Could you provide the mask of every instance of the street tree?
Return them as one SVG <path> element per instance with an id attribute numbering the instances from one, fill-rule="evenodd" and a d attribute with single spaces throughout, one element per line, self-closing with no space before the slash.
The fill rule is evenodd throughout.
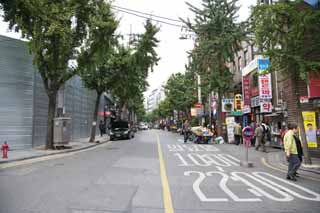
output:
<path id="1" fill-rule="evenodd" d="M 293 1 L 283 1 L 269 5 L 262 4 L 254 7 L 251 17 L 251 24 L 255 37 L 256 42 L 259 48 L 260 52 L 271 60 L 271 65 L 268 72 L 277 71 L 291 78 L 295 86 L 292 87 L 297 109 L 297 113 L 296 120 L 299 126 L 301 136 L 303 144 L 304 154 L 306 163 L 310 164 L 311 160 L 309 154 L 305 131 L 303 123 L 302 110 L 299 98 L 300 96 L 299 87 L 301 80 L 307 81 L 310 74 L 320 73 L 320 10 L 311 7 L 300 1 L 297 0 Z"/>
<path id="2" fill-rule="evenodd" d="M 93 120 L 89 142 L 94 142 L 95 140 L 97 120 L 99 106 L 101 95 L 105 92 L 110 89 L 110 78 L 115 63 L 117 62 L 118 58 L 114 57 L 114 54 L 117 42 L 114 34 L 118 26 L 118 22 L 115 18 L 111 10 L 110 4 L 102 0 L 96 0 L 97 10 L 89 16 L 88 35 L 81 49 L 80 55 L 78 58 L 78 72 L 84 83 L 85 87 L 96 92 L 96 97 L 95 106 L 93 114 Z"/>
<path id="3" fill-rule="evenodd" d="M 217 114 L 217 125 L 218 133 L 221 134 L 222 115 L 221 102 L 223 94 L 229 90 L 232 85 L 232 75 L 227 65 L 228 62 L 232 62 L 234 59 L 234 54 L 238 52 L 241 48 L 241 41 L 244 41 L 246 37 L 246 22 L 237 22 L 237 13 L 240 7 L 236 6 L 238 1 L 236 0 L 202 0 L 202 7 L 198 8 L 188 3 L 190 10 L 196 15 L 193 21 L 188 20 L 184 21 L 188 28 L 196 34 L 197 38 L 195 47 L 191 55 L 192 60 L 191 61 L 196 64 L 196 72 L 208 79 L 208 83 L 211 91 L 215 91 L 218 95 Z"/>
<path id="4" fill-rule="evenodd" d="M 127 111 L 130 99 L 136 99 L 136 96 L 140 96 L 146 89 L 148 85 L 147 81 L 148 73 L 153 70 L 153 66 L 156 65 L 159 60 L 158 56 L 155 49 L 159 42 L 156 37 L 156 35 L 159 31 L 158 27 L 152 24 L 150 20 L 147 20 L 145 26 L 145 32 L 139 36 L 138 40 L 132 44 L 132 46 L 124 47 L 126 46 L 120 46 L 118 52 L 119 58 L 118 56 L 119 61 L 117 64 L 115 71 L 112 76 L 111 84 L 111 92 L 119 98 L 119 106 L 120 110 L 121 118 L 125 120 L 127 119 Z"/>
<path id="5" fill-rule="evenodd" d="M 172 108 L 172 110 L 183 111 L 188 117 L 190 120 L 190 109 L 192 105 L 196 102 L 197 98 L 194 94 L 195 88 L 195 83 L 193 80 L 193 76 L 191 72 L 188 71 L 183 74 L 182 73 L 172 74 L 170 78 L 168 80 L 165 86 L 165 91 L 166 99 L 169 103 Z"/>
<path id="6" fill-rule="evenodd" d="M 47 132 L 46 148 L 53 148 L 53 119 L 55 115 L 56 105 L 56 99 L 58 91 L 63 84 L 76 74 L 76 70 L 75 66 L 71 66 L 71 62 L 75 60 L 79 54 L 79 48 L 82 44 L 83 40 L 87 37 L 88 33 L 87 29 L 89 25 L 90 16 L 94 16 L 97 8 L 96 1 L 82 0 L 0 0 L 1 8 L 4 12 L 4 20 L 9 22 L 9 28 L 13 30 L 21 32 L 23 38 L 28 39 L 28 46 L 33 58 L 33 62 L 41 76 L 43 81 L 44 87 L 49 99 L 48 109 Z"/>

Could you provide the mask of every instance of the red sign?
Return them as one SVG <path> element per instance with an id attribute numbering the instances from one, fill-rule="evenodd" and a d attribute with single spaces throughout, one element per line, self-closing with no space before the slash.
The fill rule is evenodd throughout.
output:
<path id="1" fill-rule="evenodd" d="M 252 97 L 259 96 L 259 88 L 257 87 L 255 87 L 251 89 L 251 95 Z"/>
<path id="2" fill-rule="evenodd" d="M 309 100 L 308 96 L 301 96 L 300 99 L 300 103 L 308 103 L 309 101 Z"/>
<path id="3" fill-rule="evenodd" d="M 245 143 L 247 148 L 248 147 L 251 145 L 251 139 L 252 139 L 254 135 L 254 131 L 252 127 L 248 126 L 246 127 L 242 130 L 243 137 L 246 143 Z"/>
<path id="4" fill-rule="evenodd" d="M 243 83 L 242 81 L 243 85 L 242 85 L 243 87 L 243 97 L 244 105 L 250 105 L 250 76 L 248 75 L 243 77 Z"/>
<path id="5" fill-rule="evenodd" d="M 195 105 L 194 103 L 194 108 L 202 108 L 202 104 L 200 103 L 196 103 Z"/>
<path id="6" fill-rule="evenodd" d="M 309 98 L 315 98 L 320 97 L 320 75 L 314 75 L 316 74 L 311 75 L 310 73 L 309 78 L 309 83 L 308 87 L 309 93 Z"/>
<path id="7" fill-rule="evenodd" d="M 272 103 L 268 101 L 264 101 L 260 103 L 260 112 L 263 113 L 268 113 L 272 112 Z"/>
<path id="8" fill-rule="evenodd" d="M 267 74 L 265 75 L 261 75 L 258 77 L 259 83 L 259 97 L 262 99 L 271 99 L 272 97 L 272 93 L 271 78 L 271 74 Z"/>

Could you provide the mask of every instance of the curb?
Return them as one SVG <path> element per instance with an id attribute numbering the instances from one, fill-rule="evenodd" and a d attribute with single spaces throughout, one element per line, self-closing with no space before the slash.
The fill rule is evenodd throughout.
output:
<path id="1" fill-rule="evenodd" d="M 32 156 L 24 157 L 16 159 L 9 160 L 5 161 L 0 161 L 0 165 L 1 165 L 9 163 L 22 161 L 32 159 L 39 158 L 47 156 L 50 156 L 62 154 L 75 152 L 88 149 L 97 146 L 110 142 L 110 139 L 108 140 L 97 143 L 91 144 L 91 145 L 79 148 L 66 150 L 54 153 L 43 154 Z"/>
<path id="2" fill-rule="evenodd" d="M 304 165 L 303 163 L 299 169 L 300 170 L 305 172 L 309 172 L 317 175 L 320 175 L 320 171 L 315 170 L 304 167 Z M 271 156 L 269 155 L 266 157 L 268 158 L 264 158 L 268 164 L 269 164 L 277 168 L 282 169 L 278 167 L 273 163 L 275 162 L 270 162 L 269 157 Z M 288 167 L 288 165 L 282 161 L 281 160 L 277 162 L 283 167 Z"/>

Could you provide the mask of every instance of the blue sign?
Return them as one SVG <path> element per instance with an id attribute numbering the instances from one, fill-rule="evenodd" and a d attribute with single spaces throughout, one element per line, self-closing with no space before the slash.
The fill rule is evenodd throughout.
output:
<path id="1" fill-rule="evenodd" d="M 320 3 L 319 4 L 318 0 L 305 0 L 303 1 L 315 8 L 318 8 Z"/>
<path id="2" fill-rule="evenodd" d="M 243 118 L 243 126 L 247 126 L 248 123 L 248 119 L 246 115 L 244 115 Z"/>
<path id="3" fill-rule="evenodd" d="M 258 59 L 258 69 L 259 73 L 260 73 L 266 70 L 266 68 L 267 70 L 270 64 L 270 60 L 268 59 Z"/>

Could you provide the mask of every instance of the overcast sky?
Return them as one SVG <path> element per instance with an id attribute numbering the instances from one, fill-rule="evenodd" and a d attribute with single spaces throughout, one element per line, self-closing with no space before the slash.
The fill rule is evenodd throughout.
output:
<path id="1" fill-rule="evenodd" d="M 154 69 L 154 72 L 149 74 L 148 81 L 150 85 L 146 93 L 147 95 L 152 90 L 160 86 L 167 80 L 172 73 L 183 72 L 187 61 L 187 51 L 191 50 L 193 46 L 193 42 L 191 39 L 187 40 L 180 40 L 181 31 L 180 27 L 173 26 L 162 23 L 158 23 L 160 30 L 157 37 L 160 41 L 157 51 L 161 59 L 158 64 Z M 173 19 L 185 18 L 189 17 L 191 19 L 193 18 L 193 14 L 189 9 L 185 2 L 187 1 L 193 5 L 200 5 L 202 0 L 115 0 L 114 5 L 154 15 L 166 17 Z M 144 18 L 139 17 L 119 11 L 117 12 L 117 17 L 121 19 L 119 32 L 123 34 L 136 33 L 142 33 L 144 28 L 143 29 Z M 245 20 L 249 15 L 249 11 L 248 7 L 256 3 L 256 0 L 238 0 L 241 7 L 239 14 L 239 20 Z M 8 32 L 6 23 L 1 20 L 0 23 L 0 34 L 16 38 L 20 38 L 20 35 L 12 32 Z M 179 25 L 180 23 L 154 17 L 152 18 Z M 149 15 L 141 15 L 145 17 Z"/>

